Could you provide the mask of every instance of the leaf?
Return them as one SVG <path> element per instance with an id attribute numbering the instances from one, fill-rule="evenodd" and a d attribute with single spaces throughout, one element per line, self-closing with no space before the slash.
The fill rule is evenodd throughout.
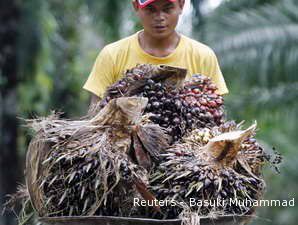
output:
<path id="1" fill-rule="evenodd" d="M 91 168 L 92 164 L 93 163 L 89 163 L 87 166 L 86 170 L 87 174 Z"/>
<path id="2" fill-rule="evenodd" d="M 161 182 L 164 183 L 169 180 L 175 177 L 176 175 L 176 173 L 174 173 L 168 177 L 164 180 Z"/>
<path id="3" fill-rule="evenodd" d="M 87 208 L 89 200 L 89 198 L 87 198 L 84 203 L 83 212 L 85 212 Z"/>
<path id="4" fill-rule="evenodd" d="M 85 191 L 85 187 L 83 186 L 81 191 L 80 198 L 81 199 L 83 199 Z"/>
<path id="5" fill-rule="evenodd" d="M 58 159 L 54 162 L 57 163 L 61 160 L 67 156 L 63 155 L 58 158 L 56 158 Z"/>
<path id="6" fill-rule="evenodd" d="M 50 187 L 55 181 L 58 177 L 58 175 L 56 175 L 50 182 L 48 186 Z"/>
<path id="7" fill-rule="evenodd" d="M 196 182 L 198 183 L 191 182 L 195 184 L 190 184 L 189 186 L 189 190 L 186 194 L 185 197 L 189 196 L 194 190 L 195 188 L 197 192 L 205 185 L 201 182 Z"/>
<path id="8" fill-rule="evenodd" d="M 46 183 L 46 179 L 44 179 L 39 186 L 39 188 L 43 188 L 44 184 Z"/>
<path id="9" fill-rule="evenodd" d="M 260 180 L 260 178 L 255 175 L 251 170 L 251 169 L 248 164 L 245 160 L 239 157 L 237 160 L 243 169 L 254 178 L 258 180 Z"/>
<path id="10" fill-rule="evenodd" d="M 50 157 L 43 161 L 42 164 L 43 165 L 44 165 L 51 161 L 52 159 L 51 155 Z"/>
<path id="11" fill-rule="evenodd" d="M 199 183 L 195 186 L 197 186 L 196 189 L 197 192 L 205 185 L 201 182 L 197 182 Z"/>
<path id="12" fill-rule="evenodd" d="M 95 183 L 95 190 L 99 187 L 100 183 L 100 178 L 98 177 Z"/>
<path id="13" fill-rule="evenodd" d="M 71 206 L 69 212 L 69 216 L 72 216 L 74 208 L 75 207 Z"/>
<path id="14" fill-rule="evenodd" d="M 169 140 L 170 138 L 165 132 L 162 128 L 157 125 L 141 125 L 143 126 L 138 126 L 136 127 L 137 135 L 140 141 L 145 148 L 147 152 L 149 152 L 150 156 L 154 158 L 154 159 L 158 159 L 161 152 L 162 153 L 169 145 Z"/>
<path id="15" fill-rule="evenodd" d="M 186 172 L 185 172 L 174 179 L 175 180 L 177 180 L 183 177 L 186 177 L 192 173 L 192 171 L 188 171 Z"/>
<path id="16" fill-rule="evenodd" d="M 76 171 L 75 171 L 71 173 L 68 183 L 72 183 L 71 182 L 75 176 L 76 175 Z"/>
<path id="17" fill-rule="evenodd" d="M 61 205 L 61 204 L 64 200 L 66 198 L 67 194 L 68 191 L 66 190 L 60 199 L 59 203 L 57 204 L 60 205 Z"/>
<path id="18" fill-rule="evenodd" d="M 263 89 L 284 83 L 290 84 L 297 81 L 296 73 L 298 56 L 297 52 L 298 34 L 298 24 L 297 26 L 298 8 L 297 4 L 292 0 L 288 1 L 277 1 L 273 4 L 267 4 L 248 9 L 244 7 L 239 11 L 231 11 L 220 16 L 215 12 L 210 20 L 210 23 L 205 24 L 208 31 L 206 42 L 211 45 L 219 57 L 221 62 L 221 66 L 224 71 L 235 71 L 239 76 L 236 81 L 231 79 L 232 82 L 241 82 L 241 89 L 250 94 L 250 90 L 246 90 L 242 88 L 255 85 Z M 218 29 L 224 25 L 225 29 L 219 38 L 218 34 Z M 237 61 L 237 67 L 235 67 L 235 61 Z"/>
<path id="19" fill-rule="evenodd" d="M 47 200 L 45 204 L 46 207 L 49 203 L 50 203 L 54 196 L 50 196 Z"/>
<path id="20" fill-rule="evenodd" d="M 223 178 L 219 177 L 219 183 L 217 191 L 218 192 L 221 190 L 222 186 L 222 179 Z"/>
<path id="21" fill-rule="evenodd" d="M 157 180 L 165 175 L 165 173 L 159 173 L 159 174 L 154 176 L 154 178 L 149 181 L 152 182 L 153 182 Z"/>

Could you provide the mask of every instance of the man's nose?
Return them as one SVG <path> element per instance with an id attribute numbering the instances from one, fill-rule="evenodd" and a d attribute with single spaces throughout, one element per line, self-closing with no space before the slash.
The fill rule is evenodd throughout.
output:
<path id="1" fill-rule="evenodd" d="M 165 20 L 165 13 L 161 10 L 157 11 L 154 13 L 154 20 L 157 21 L 161 21 Z"/>

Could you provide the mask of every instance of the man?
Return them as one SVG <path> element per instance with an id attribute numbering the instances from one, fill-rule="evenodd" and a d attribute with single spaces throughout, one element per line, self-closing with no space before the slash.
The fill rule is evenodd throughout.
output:
<path id="1" fill-rule="evenodd" d="M 211 77 L 217 86 L 219 94 L 227 94 L 228 90 L 218 64 L 217 58 L 212 50 L 207 46 L 178 33 L 175 29 L 184 6 L 185 0 L 133 0 L 132 3 L 136 13 L 140 20 L 144 29 L 128 37 L 104 47 L 98 56 L 88 79 L 83 88 L 92 93 L 91 100 L 92 105 L 102 98 L 106 88 L 122 77 L 125 71 L 139 64 L 147 63 L 154 64 L 165 64 L 173 66 L 185 67 L 188 71 L 188 78 L 193 74 L 198 73 Z"/>

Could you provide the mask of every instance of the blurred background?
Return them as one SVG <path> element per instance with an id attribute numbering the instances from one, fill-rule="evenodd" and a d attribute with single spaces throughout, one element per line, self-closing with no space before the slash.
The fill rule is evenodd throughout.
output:
<path id="1" fill-rule="evenodd" d="M 0 182 L 0 212 L 3 208 L 3 203 L 7 200 L 6 195 L 15 192 L 17 185 L 24 182 L 24 166 L 26 150 L 31 137 L 21 118 L 49 115 L 51 110 L 62 111 L 67 118 L 78 118 L 87 112 L 89 100 L 88 93 L 82 89 L 97 55 L 104 45 L 129 35 L 141 28 L 135 16 L 129 0 L 73 0 L 69 1 L 53 0 L 0 0 Z M 216 52 L 230 92 L 225 98 L 227 117 L 238 122 L 245 120 L 248 126 L 254 120 L 258 121 L 258 139 L 268 150 L 275 149 L 283 154 L 285 160 L 280 168 L 280 174 L 276 174 L 273 168 L 267 167 L 264 174 L 267 184 L 266 199 L 290 199 L 298 197 L 298 143 L 297 138 L 298 128 L 298 73 L 298 0 L 187 0 L 185 8 L 178 29 L 182 33 L 211 46 Z M 298 220 L 298 205 L 294 207 L 267 207 L 258 209 L 258 217 L 250 224 L 269 225 L 296 225 Z M 0 216 L 0 225 L 17 224 L 16 214 L 12 212 Z"/>

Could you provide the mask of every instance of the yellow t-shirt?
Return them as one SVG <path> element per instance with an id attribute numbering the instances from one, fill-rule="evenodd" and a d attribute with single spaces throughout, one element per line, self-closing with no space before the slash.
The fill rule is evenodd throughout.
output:
<path id="1" fill-rule="evenodd" d="M 208 46 L 182 35 L 178 44 L 174 52 L 165 57 L 156 57 L 147 53 L 140 47 L 138 39 L 138 33 L 108 45 L 104 47 L 98 56 L 90 74 L 83 88 L 102 98 L 107 88 L 121 78 L 122 78 L 126 70 L 136 66 L 136 64 L 152 64 L 156 65 L 160 64 L 164 64 L 186 68 L 188 70 L 187 77 L 190 77 L 194 74 L 202 74 L 210 77 L 217 86 L 219 94 L 226 94 L 228 91 L 215 54 Z"/>

